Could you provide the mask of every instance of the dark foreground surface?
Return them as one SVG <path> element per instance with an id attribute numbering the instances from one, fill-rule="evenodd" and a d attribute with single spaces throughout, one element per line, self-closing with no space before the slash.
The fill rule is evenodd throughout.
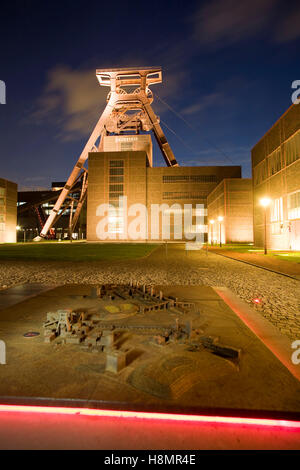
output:
<path id="1" fill-rule="evenodd" d="M 195 303 L 196 310 L 180 314 L 171 310 L 163 310 L 140 313 L 129 313 L 128 300 L 114 301 L 112 305 L 90 297 L 90 286 L 62 286 L 45 292 L 0 311 L 0 324 L 1 338 L 7 345 L 7 365 L 1 365 L 0 396 L 5 397 L 39 397 L 61 399 L 76 399 L 128 404 L 130 408 L 145 406 L 153 410 L 171 407 L 202 409 L 223 408 L 242 410 L 270 410 L 286 412 L 300 412 L 300 384 L 281 363 L 237 317 L 212 288 L 203 286 L 177 287 L 157 287 L 167 295 Z M 50 343 L 45 343 L 43 326 L 47 313 L 67 308 L 85 312 L 100 310 L 102 324 L 113 324 L 117 337 L 114 349 L 126 353 L 126 366 L 117 374 L 106 369 L 106 356 L 109 350 L 101 352 L 84 348 L 79 344 L 66 344 L 59 338 Z M 189 323 L 193 331 L 192 339 L 176 340 L 162 346 L 154 340 L 158 333 L 150 328 L 175 326 L 177 321 L 181 326 Z M 239 357 L 233 359 L 216 354 L 199 343 L 199 337 L 216 338 L 220 344 L 240 351 Z M 34 331 L 41 335 L 32 337 L 24 337 L 25 333 Z M 191 347 L 191 342 L 198 344 L 196 348 Z"/>

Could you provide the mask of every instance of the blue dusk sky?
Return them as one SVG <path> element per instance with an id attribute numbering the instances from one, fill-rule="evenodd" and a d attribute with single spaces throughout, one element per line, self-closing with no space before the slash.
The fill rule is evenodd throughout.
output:
<path id="1" fill-rule="evenodd" d="M 162 126 L 180 165 L 242 165 L 244 177 L 251 177 L 251 148 L 286 110 L 291 104 L 292 82 L 300 79 L 300 2 L 291 0 L 237 0 L 124 2 L 76 1 L 19 1 L 1 3 L 0 52 L 0 79 L 6 83 L 6 105 L 0 105 L 0 135 L 1 177 L 16 181 L 21 189 L 49 187 L 52 181 L 62 181 L 67 178 L 98 118 L 104 108 L 107 89 L 99 86 L 95 76 L 95 69 L 135 66 L 162 66 L 164 83 L 151 87 L 156 96 L 152 107 L 160 117 Z M 155 148 L 153 164 L 163 166 L 164 161 L 159 151 Z"/>

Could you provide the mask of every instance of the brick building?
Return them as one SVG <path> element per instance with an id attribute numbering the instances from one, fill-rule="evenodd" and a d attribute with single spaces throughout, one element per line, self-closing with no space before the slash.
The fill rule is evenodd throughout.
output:
<path id="1" fill-rule="evenodd" d="M 195 167 L 152 167 L 152 152 L 151 137 L 147 135 L 137 135 L 133 136 L 110 136 L 104 137 L 103 152 L 93 152 L 89 154 L 89 179 L 87 213 L 87 241 L 99 241 L 99 225 L 107 219 L 107 231 L 115 235 L 115 239 L 128 240 L 133 238 L 127 236 L 127 228 L 136 218 L 138 207 L 132 208 L 136 204 L 147 208 L 147 216 L 139 217 L 140 223 L 143 227 L 137 239 L 160 240 L 168 239 L 176 240 L 177 229 L 180 224 L 184 225 L 183 219 L 180 220 L 180 209 L 187 205 L 191 205 L 193 209 L 193 218 L 191 226 L 187 230 L 191 237 L 198 228 L 195 224 L 196 218 L 195 214 L 196 204 L 201 205 L 206 209 L 208 194 L 225 178 L 241 178 L 241 166 Z M 153 212 L 153 207 L 164 205 L 173 206 L 172 210 L 164 209 L 159 212 L 159 218 L 154 221 Z M 124 210 L 120 212 L 119 197 L 127 197 L 126 222 L 124 222 Z M 170 238 L 163 230 L 163 217 L 170 216 Z M 109 204 L 117 210 L 109 213 L 98 207 L 104 204 Z M 206 216 L 202 224 L 207 223 Z"/>
<path id="2" fill-rule="evenodd" d="M 267 232 L 267 243 L 270 248 L 276 250 L 300 250 L 300 105 L 292 105 L 255 146 L 252 150 L 253 201 L 254 205 L 254 241 L 256 246 L 264 246 L 264 210 L 260 204 L 261 198 L 266 197 L 270 198 L 271 202 L 266 214 Z"/>
<path id="3" fill-rule="evenodd" d="M 207 198 L 208 235 L 208 239 L 209 243 L 220 243 L 220 232 L 221 234 L 221 243 L 238 243 L 253 242 L 253 205 L 252 180 L 244 178 L 225 178 L 218 184 L 216 188 L 211 191 Z M 218 221 L 218 217 L 222 217 L 223 221 Z"/>
<path id="4" fill-rule="evenodd" d="M 0 243 L 4 243 L 8 242 L 11 243 L 16 242 L 16 236 L 17 214 L 17 184 L 13 182 L 0 178 Z"/>

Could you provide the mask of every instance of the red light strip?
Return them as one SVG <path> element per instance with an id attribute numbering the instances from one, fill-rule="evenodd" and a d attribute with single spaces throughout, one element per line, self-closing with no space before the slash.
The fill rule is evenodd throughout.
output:
<path id="1" fill-rule="evenodd" d="M 108 410 L 103 410 L 83 408 L 54 407 L 40 406 L 7 405 L 0 405 L 0 412 L 35 413 L 71 415 L 94 416 L 101 417 L 132 418 L 152 420 L 161 420 L 180 421 L 202 423 L 233 424 L 259 426 L 280 427 L 297 429 L 300 431 L 300 421 L 295 421 L 268 419 L 237 417 L 207 416 L 201 415 L 190 415 L 147 412 L 130 411 Z"/>

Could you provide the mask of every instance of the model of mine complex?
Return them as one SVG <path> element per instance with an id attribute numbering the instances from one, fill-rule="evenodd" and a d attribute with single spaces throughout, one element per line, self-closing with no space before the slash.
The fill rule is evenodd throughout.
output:
<path id="1" fill-rule="evenodd" d="M 106 370 L 117 373 L 126 366 L 126 352 L 117 348 L 118 340 L 123 331 L 130 331 L 134 334 L 149 336 L 149 340 L 153 344 L 164 347 L 171 343 L 186 344 L 188 351 L 207 349 L 212 353 L 237 363 L 240 355 L 240 350 L 219 344 L 217 337 L 203 336 L 203 330 L 192 327 L 193 319 L 200 315 L 194 303 L 179 300 L 178 298 L 165 296 L 162 291 L 155 292 L 154 288 L 131 282 L 127 285 L 103 285 L 91 289 L 91 294 L 83 297 L 90 301 L 94 300 L 95 308 L 75 310 L 67 309 L 47 313 L 47 320 L 44 325 L 45 342 L 56 342 L 68 344 L 77 344 L 86 350 L 106 353 Z"/>

